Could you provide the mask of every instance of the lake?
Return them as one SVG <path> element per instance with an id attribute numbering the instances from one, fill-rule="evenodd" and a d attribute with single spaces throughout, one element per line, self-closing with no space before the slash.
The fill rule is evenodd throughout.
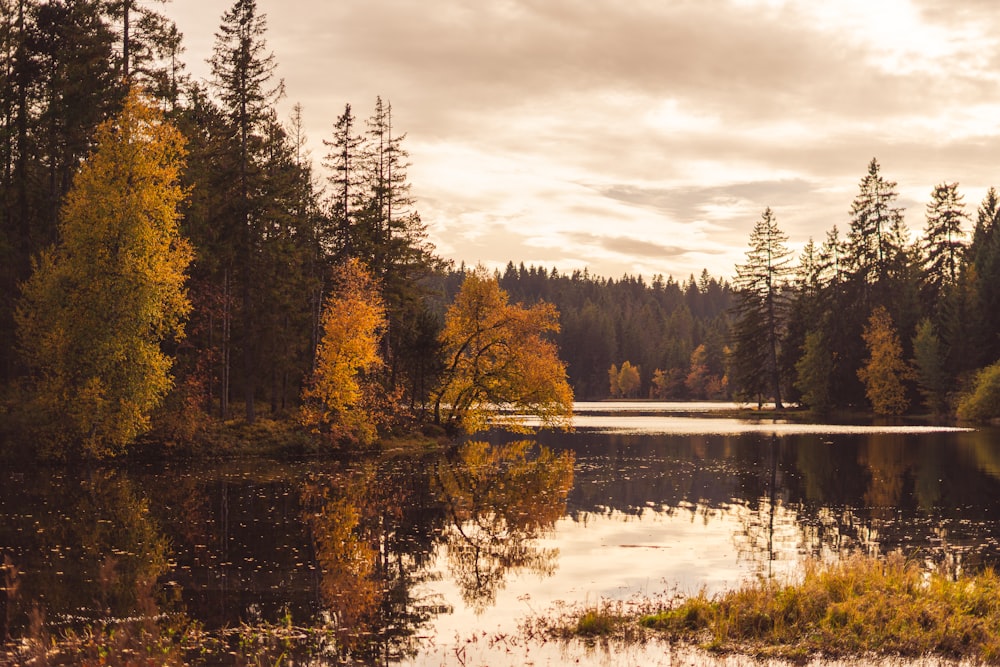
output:
<path id="1" fill-rule="evenodd" d="M 53 631 L 141 617 L 163 624 L 196 621 L 209 633 L 267 622 L 327 630 L 325 654 L 313 664 L 351 662 L 412 665 L 533 664 L 678 664 L 738 664 L 662 646 L 620 648 L 626 655 L 575 645 L 527 642 L 519 629 L 536 614 L 560 614 L 570 606 L 721 590 L 752 577 L 788 576 L 805 558 L 836 558 L 850 552 L 884 554 L 895 551 L 958 574 L 1000 564 L 1000 430 L 926 427 L 918 424 L 808 424 L 732 418 L 730 404 L 578 403 L 574 432 L 540 432 L 531 438 L 500 432 L 433 454 L 338 461 L 275 463 L 264 460 L 118 467 L 4 469 L 0 474 L 0 550 L 7 565 L 0 631 L 15 639 L 32 632 L 32 615 Z"/>

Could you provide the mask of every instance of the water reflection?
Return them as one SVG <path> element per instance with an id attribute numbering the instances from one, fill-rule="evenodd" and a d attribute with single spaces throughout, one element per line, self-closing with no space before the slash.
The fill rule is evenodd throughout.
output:
<path id="1" fill-rule="evenodd" d="M 450 610 L 442 601 L 417 595 L 415 590 L 428 575 L 428 563 L 443 522 L 443 513 L 428 495 L 429 473 L 434 461 L 409 460 L 405 461 L 371 462 L 350 466 L 334 465 L 328 470 L 310 476 L 301 488 L 304 521 L 310 533 L 318 569 L 319 602 L 324 625 L 336 633 L 339 654 L 383 661 L 396 660 L 417 650 L 410 640 L 434 615 Z"/>
<path id="2" fill-rule="evenodd" d="M 322 633 L 321 661 L 351 660 L 381 664 L 414 661 L 428 646 L 483 625 L 511 627 L 529 608 L 538 611 L 557 600 L 584 601 L 678 586 L 684 592 L 733 586 L 746 576 L 775 576 L 792 570 L 807 556 L 833 558 L 853 549 L 878 554 L 899 550 L 955 572 L 1000 565 L 1000 431 L 920 432 L 880 427 L 833 434 L 770 426 L 778 432 L 611 432 L 541 433 L 535 442 L 514 441 L 504 432 L 435 453 L 338 462 L 276 463 L 257 461 L 127 469 L 41 469 L 0 471 L 0 547 L 6 581 L 0 603 L 0 630 L 14 640 L 35 633 L 30 619 L 44 613 L 45 627 L 54 634 L 84 624 L 129 626 L 155 644 L 191 620 L 211 632 L 285 618 Z"/>
<path id="3" fill-rule="evenodd" d="M 573 454 L 567 450 L 557 455 L 543 446 L 534 457 L 530 455 L 536 443 L 521 441 L 494 447 L 485 442 L 466 442 L 453 455 L 438 465 L 435 478 L 435 490 L 446 511 L 449 522 L 444 534 L 450 573 L 461 590 L 463 601 L 480 612 L 493 604 L 509 573 L 522 570 L 542 575 L 552 574 L 558 550 L 537 546 L 537 538 L 552 529 L 554 522 L 565 514 L 566 498 L 573 481 Z"/>
<path id="4" fill-rule="evenodd" d="M 186 623 L 177 589 L 164 580 L 170 569 L 169 541 L 150 511 L 150 504 L 130 476 L 118 470 L 90 469 L 77 476 L 41 471 L 10 474 L 0 495 L 0 506 L 4 510 L 0 528 L 0 544 L 3 554 L 3 593 L 0 614 L 3 638 L 28 637 L 32 648 L 43 653 L 51 635 L 85 625 L 99 635 L 112 626 L 116 630 L 109 641 L 112 646 L 137 656 L 170 653 L 161 640 Z M 82 643 L 81 654 L 97 656 L 99 648 Z"/>

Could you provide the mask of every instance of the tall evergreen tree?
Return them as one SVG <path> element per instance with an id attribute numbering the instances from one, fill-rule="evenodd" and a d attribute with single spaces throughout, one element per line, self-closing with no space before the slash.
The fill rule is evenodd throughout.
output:
<path id="1" fill-rule="evenodd" d="M 261 285 L 258 274 L 260 245 L 265 231 L 263 191 L 266 131 L 273 118 L 273 105 L 282 93 L 283 85 L 272 81 L 276 64 L 273 54 L 266 51 L 266 18 L 258 12 L 256 0 L 237 0 L 223 16 L 211 61 L 214 85 L 228 122 L 232 161 L 229 172 L 233 188 L 228 200 L 230 207 L 227 214 L 233 236 L 231 242 L 234 250 L 227 259 L 224 275 L 237 283 L 242 317 L 239 340 L 242 350 L 242 376 L 246 420 L 251 423 L 255 418 L 254 404 L 258 383 L 258 354 L 255 330 L 261 317 L 260 296 Z"/>
<path id="2" fill-rule="evenodd" d="M 357 133 L 356 120 L 350 104 L 346 104 L 344 113 L 338 117 L 334 127 L 333 140 L 324 140 L 324 145 L 329 147 L 323 165 L 332 172 L 328 180 L 331 187 L 330 196 L 330 214 L 336 229 L 336 248 L 327 248 L 328 253 L 342 253 L 346 256 L 353 256 L 362 252 L 362 248 L 356 247 L 362 239 L 355 238 L 355 228 L 361 188 L 363 184 L 361 169 L 363 158 L 364 137 Z"/>
<path id="3" fill-rule="evenodd" d="M 962 272 L 963 297 L 968 303 L 964 319 L 949 318 L 951 329 L 958 330 L 954 337 L 948 334 L 946 347 L 952 347 L 951 340 L 961 343 L 971 357 L 957 370 L 968 371 L 991 364 L 1000 359 L 1000 198 L 994 188 L 990 188 L 978 210 L 971 243 L 967 250 Z"/>
<path id="4" fill-rule="evenodd" d="M 963 198 L 959 192 L 957 183 L 941 183 L 933 189 L 931 202 L 927 205 L 926 224 L 922 241 L 923 277 L 925 303 L 935 308 L 946 287 L 953 286 L 957 282 L 964 245 L 962 224 L 968 217 L 965 212 Z"/>
<path id="5" fill-rule="evenodd" d="M 848 272 L 850 277 L 861 289 L 863 296 L 869 297 L 872 286 L 886 286 L 895 254 L 900 251 L 899 237 L 902 226 L 902 210 L 892 205 L 897 198 L 896 183 L 883 179 L 878 161 L 873 158 L 869 164 L 868 171 L 859 184 L 859 192 L 852 203 L 850 231 L 848 237 Z"/>
<path id="6" fill-rule="evenodd" d="M 767 207 L 752 231 L 745 264 L 736 266 L 737 275 L 734 284 L 736 291 L 736 312 L 734 356 L 739 373 L 734 380 L 738 385 L 753 386 L 758 376 L 767 378 L 767 388 L 778 409 L 782 409 L 780 368 L 778 362 L 780 343 L 786 320 L 786 284 L 790 269 L 789 263 L 790 253 L 786 245 L 788 238 L 778 227 L 771 210 Z M 763 348 L 764 354 L 755 353 L 754 347 Z M 743 363 L 752 360 L 757 363 Z"/>
<path id="7" fill-rule="evenodd" d="M 177 92 L 171 82 L 182 68 L 176 58 L 181 50 L 181 35 L 173 21 L 154 9 L 147 0 L 104 0 L 104 11 L 109 17 L 118 38 L 114 68 L 120 80 L 126 81 L 133 85 L 141 85 L 150 95 L 176 102 L 176 97 L 168 97 Z M 157 0 L 162 3 L 168 0 Z"/>

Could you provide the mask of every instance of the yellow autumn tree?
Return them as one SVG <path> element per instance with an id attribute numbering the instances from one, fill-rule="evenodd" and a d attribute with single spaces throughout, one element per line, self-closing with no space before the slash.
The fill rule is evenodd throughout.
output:
<path id="1" fill-rule="evenodd" d="M 566 378 L 565 364 L 559 359 L 557 346 L 546 336 L 559 330 L 558 313 L 553 304 L 541 303 L 528 307 L 508 302 L 509 296 L 482 266 L 467 275 L 457 296 L 447 312 L 441 338 L 446 366 L 434 397 L 435 421 L 473 433 L 483 429 L 491 422 L 522 430 L 520 415 L 536 415 L 544 426 L 568 427 L 572 416 L 573 395 Z"/>
<path id="2" fill-rule="evenodd" d="M 634 397 L 640 388 L 640 371 L 638 366 L 634 366 L 627 360 L 623 362 L 619 374 L 618 382 L 621 395 L 625 397 Z"/>
<path id="3" fill-rule="evenodd" d="M 876 413 L 883 415 L 898 415 L 904 412 L 909 404 L 904 383 L 911 375 L 911 370 L 904 360 L 901 342 L 891 317 L 883 306 L 878 306 L 872 313 L 862 335 L 870 355 L 858 372 L 858 377 L 865 385 L 867 397 Z"/>
<path id="4" fill-rule="evenodd" d="M 161 348 L 162 341 L 180 338 L 190 306 L 184 283 L 193 250 L 180 234 L 178 208 L 186 194 L 178 183 L 185 156 L 182 135 L 135 89 L 127 96 L 120 114 L 98 127 L 95 150 L 79 168 L 61 212 L 58 243 L 37 257 L 31 278 L 24 284 L 16 316 L 20 350 L 32 377 L 30 412 L 39 433 L 39 446 L 45 454 L 102 457 L 117 454 L 149 427 L 150 415 L 172 386 L 171 359 Z"/>
<path id="5" fill-rule="evenodd" d="M 354 439 L 363 444 L 370 444 L 376 437 L 378 425 L 385 411 L 376 397 L 370 374 L 383 365 L 378 346 L 386 324 L 386 312 L 377 283 L 357 259 L 349 259 L 337 268 L 334 278 L 334 288 L 326 303 L 321 317 L 322 335 L 316 354 L 316 368 L 303 392 L 302 422 L 315 430 L 329 435 L 333 440 Z"/>

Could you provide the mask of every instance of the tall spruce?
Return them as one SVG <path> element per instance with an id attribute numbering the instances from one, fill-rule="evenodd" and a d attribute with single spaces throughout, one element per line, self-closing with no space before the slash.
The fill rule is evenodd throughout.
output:
<path id="1" fill-rule="evenodd" d="M 867 304 L 873 287 L 886 287 L 895 255 L 900 250 L 898 241 L 902 227 L 902 210 L 892 205 L 898 196 L 895 182 L 888 181 L 882 177 L 878 161 L 874 157 L 869 164 L 868 171 L 859 184 L 859 191 L 852 204 L 850 230 L 848 236 L 848 272 L 850 277 L 858 286 Z"/>
<path id="2" fill-rule="evenodd" d="M 273 116 L 273 106 L 282 93 L 283 85 L 273 80 L 276 61 L 265 45 L 266 18 L 258 13 L 256 0 L 238 0 L 223 16 L 210 63 L 214 80 L 213 84 L 227 119 L 230 136 L 232 191 L 228 198 L 233 250 L 227 259 L 224 275 L 227 282 L 234 281 L 239 295 L 242 318 L 239 337 L 242 357 L 242 377 L 246 421 L 253 422 L 255 418 L 254 404 L 258 383 L 256 328 L 261 317 L 260 290 L 258 271 L 260 246 L 264 231 L 264 203 L 260 195 L 263 190 L 266 132 Z M 224 403 L 230 398 L 223 394 Z"/>
<path id="3" fill-rule="evenodd" d="M 736 267 L 737 274 L 734 283 L 736 294 L 734 337 L 734 380 L 740 385 L 757 389 L 760 385 L 760 378 L 766 378 L 766 390 L 778 409 L 782 409 L 782 385 L 778 360 L 781 337 L 785 326 L 787 301 L 786 282 L 791 270 L 789 264 L 791 254 L 786 245 L 788 238 L 778 227 L 771 209 L 767 208 L 755 225 L 750 237 L 745 263 Z"/>
<path id="4" fill-rule="evenodd" d="M 150 2 L 164 3 L 169 0 L 105 0 L 104 9 L 118 38 L 114 67 L 120 80 L 127 81 L 131 85 L 141 85 L 148 94 L 176 103 L 176 79 L 181 68 L 176 56 L 181 52 L 181 35 L 173 21 L 154 9 Z"/>
<path id="5" fill-rule="evenodd" d="M 968 332 L 964 341 L 969 352 L 975 355 L 959 370 L 966 371 L 992 364 L 1000 359 L 1000 198 L 994 188 L 990 188 L 978 209 L 971 243 L 967 249 L 962 282 L 966 288 L 969 305 L 966 323 L 972 326 L 972 331 Z"/>
<path id="6" fill-rule="evenodd" d="M 331 173 L 327 180 L 330 186 L 330 216 L 335 226 L 337 246 L 325 249 L 331 254 L 340 254 L 347 257 L 355 256 L 362 250 L 358 247 L 360 239 L 355 238 L 355 227 L 362 183 L 362 169 L 364 138 L 356 129 L 357 121 L 353 113 L 351 105 L 348 103 L 334 125 L 333 139 L 322 142 L 328 149 L 323 164 Z"/>
<path id="7" fill-rule="evenodd" d="M 955 285 L 958 279 L 964 247 L 963 223 L 968 220 L 962 195 L 958 191 L 958 183 L 943 183 L 936 186 L 932 192 L 932 197 L 926 208 L 926 224 L 921 245 L 923 264 L 923 280 L 925 303 L 934 309 L 947 289 Z"/>

